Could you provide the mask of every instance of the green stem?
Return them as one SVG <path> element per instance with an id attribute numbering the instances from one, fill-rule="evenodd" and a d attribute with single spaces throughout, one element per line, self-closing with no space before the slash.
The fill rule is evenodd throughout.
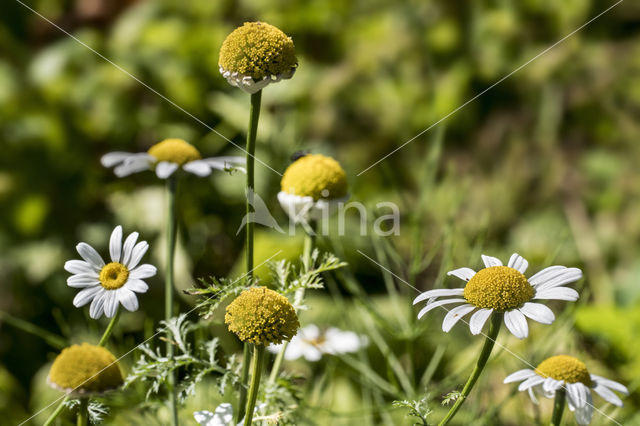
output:
<path id="1" fill-rule="evenodd" d="M 561 388 L 556 391 L 554 402 L 554 407 L 550 425 L 553 426 L 560 426 L 563 413 L 565 405 L 566 393 L 565 388 Z"/>
<path id="2" fill-rule="evenodd" d="M 168 205 L 168 215 L 166 231 L 167 235 L 167 252 L 166 263 L 165 286 L 165 320 L 168 321 L 173 317 L 174 291 L 174 264 L 177 229 L 177 205 L 176 201 L 177 185 L 177 176 L 172 176 L 167 179 Z M 171 413 L 172 425 L 178 425 L 178 417 L 175 387 L 176 382 L 175 371 L 169 373 L 168 381 L 169 383 L 169 405 Z M 170 331 L 167 331 L 167 335 L 166 350 L 168 359 L 173 362 L 174 354 L 174 348 Z"/>
<path id="3" fill-rule="evenodd" d="M 253 256 L 254 240 L 254 225 L 253 221 L 249 219 L 252 213 L 252 206 L 254 198 L 255 178 L 255 151 L 257 130 L 260 112 L 262 91 L 261 90 L 251 95 L 251 102 L 249 122 L 246 143 L 246 197 L 247 195 L 246 208 L 247 219 L 246 228 L 246 261 L 247 279 L 250 284 L 252 281 L 254 262 Z M 243 365 L 239 384 L 238 401 L 238 408 L 235 418 L 235 424 L 239 423 L 244 416 L 244 412 L 247 396 L 247 385 L 249 373 L 249 365 L 251 354 L 249 346 L 245 342 L 243 352 Z"/>
<path id="4" fill-rule="evenodd" d="M 253 345 L 252 370 L 252 377 L 249 391 L 249 395 L 246 408 L 246 415 L 244 423 L 244 426 L 251 425 L 258 392 L 260 383 L 264 353 L 264 346 L 260 345 Z"/>
<path id="5" fill-rule="evenodd" d="M 49 345 L 59 350 L 64 348 L 69 345 L 64 338 L 48 331 L 40 327 L 22 319 L 14 316 L 4 311 L 0 311 L 0 319 L 10 325 L 25 332 L 32 334 L 41 338 Z"/>
<path id="6" fill-rule="evenodd" d="M 69 400 L 69 396 L 65 396 L 59 404 L 55 411 L 48 418 L 43 425 L 44 426 L 50 426 L 56 418 L 60 415 L 63 410 L 65 406 L 65 403 Z"/>
<path id="7" fill-rule="evenodd" d="M 311 269 L 311 254 L 315 246 L 315 222 L 311 222 L 310 225 L 314 233 L 307 233 L 305 236 L 303 252 L 303 259 L 304 267 L 307 271 Z M 280 369 L 283 362 L 285 353 L 289 343 L 289 341 L 285 341 L 277 355 L 269 377 L 269 383 L 272 384 L 276 381 Z M 305 290 L 304 288 L 300 288 L 295 293 L 293 305 L 297 310 L 304 300 Z"/>
<path id="8" fill-rule="evenodd" d="M 111 334 L 115 325 L 119 319 L 121 312 L 120 307 L 118 307 L 116 311 L 116 314 L 114 315 L 100 340 L 98 344 L 98 346 L 105 346 L 107 342 L 107 341 Z"/>
<path id="9" fill-rule="evenodd" d="M 77 416 L 77 426 L 88 426 L 88 398 L 81 398 L 80 401 L 80 405 Z"/>
<path id="10" fill-rule="evenodd" d="M 460 407 L 464 402 L 475 384 L 486 364 L 495 343 L 503 318 L 503 314 L 494 312 L 491 316 L 489 329 L 479 357 L 475 367 L 465 385 L 460 395 L 444 419 L 440 422 L 438 426 L 444 426 L 455 416 Z"/>

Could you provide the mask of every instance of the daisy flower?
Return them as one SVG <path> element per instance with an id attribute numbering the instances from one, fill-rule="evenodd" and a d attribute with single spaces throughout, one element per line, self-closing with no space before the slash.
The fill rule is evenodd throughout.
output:
<path id="1" fill-rule="evenodd" d="M 255 93 L 270 84 L 285 79 L 290 79 L 295 73 L 297 66 L 294 43 L 286 34 L 276 27 L 263 22 L 246 22 L 243 26 L 236 28 L 224 41 L 219 54 L 219 68 L 220 72 L 229 84 L 251 94 Z"/>
<path id="2" fill-rule="evenodd" d="M 575 413 L 576 422 L 581 425 L 587 425 L 591 420 L 594 409 L 592 397 L 592 390 L 608 402 L 614 405 L 621 407 L 623 403 L 613 390 L 628 396 L 628 389 L 623 385 L 619 383 L 588 372 L 586 365 L 575 357 L 564 355 L 557 355 L 544 360 L 534 369 L 525 369 L 517 371 L 504 379 L 504 383 L 521 382 L 518 388 L 519 391 L 527 391 L 533 402 L 539 404 L 534 392 L 539 392 L 547 398 L 554 398 L 560 389 L 566 392 L 568 406 L 571 411 Z"/>
<path id="3" fill-rule="evenodd" d="M 145 293 L 148 289 L 148 285 L 142 280 L 156 275 L 156 267 L 149 264 L 138 265 L 150 245 L 145 241 L 137 242 L 138 232 L 131 233 L 122 244 L 123 231 L 121 226 L 117 226 L 113 231 L 110 238 L 109 249 L 111 262 L 105 263 L 99 253 L 87 243 L 82 242 L 77 245 L 76 249 L 83 260 L 70 260 L 65 263 L 64 269 L 72 274 L 67 280 L 67 286 L 83 289 L 75 296 L 73 302 L 74 306 L 81 307 L 91 302 L 90 309 L 90 318 L 97 319 L 104 313 L 109 319 L 114 316 L 120 303 L 131 313 L 139 308 L 136 293 Z"/>
<path id="4" fill-rule="evenodd" d="M 203 177 L 210 175 L 213 170 L 232 171 L 236 169 L 244 171 L 243 167 L 237 167 L 245 164 L 245 160 L 241 157 L 230 156 L 214 157 L 202 159 L 200 152 L 192 145 L 181 139 L 166 139 L 154 145 L 145 153 L 113 152 L 104 155 L 101 159 L 101 164 L 108 168 L 115 167 L 114 172 L 119 178 L 135 173 L 147 170 L 154 170 L 158 178 L 165 179 L 169 177 L 175 172 L 180 169 L 198 176 Z"/>
<path id="5" fill-rule="evenodd" d="M 303 356 L 308 361 L 319 361 L 324 354 L 329 354 L 334 355 L 355 352 L 368 344 L 367 338 L 359 335 L 351 331 L 345 331 L 331 327 L 323 332 L 315 325 L 311 324 L 299 330 L 297 335 L 293 337 L 286 349 L 284 356 L 286 360 L 295 360 Z M 277 353 L 282 349 L 282 344 L 278 345 L 269 345 L 268 350 L 273 353 Z"/>
<path id="6" fill-rule="evenodd" d="M 310 219 L 317 220 L 328 216 L 328 214 L 336 210 L 340 204 L 346 202 L 349 198 L 346 174 L 340 164 L 332 158 L 319 154 L 306 154 L 298 158 L 286 169 L 281 181 L 281 190 L 278 194 L 278 199 L 282 207 L 294 222 L 305 222 Z"/>
<path id="7" fill-rule="evenodd" d="M 470 268 L 460 268 L 447 273 L 468 282 L 464 288 L 454 289 L 437 289 L 424 292 L 414 299 L 414 305 L 427 299 L 427 305 L 418 313 L 418 318 L 422 318 L 427 312 L 437 307 L 452 304 L 459 305 L 449 310 L 443 321 L 442 330 L 448 332 L 461 318 L 474 311 L 469 322 L 471 333 L 475 335 L 480 333 L 484 325 L 493 312 L 504 313 L 504 323 L 512 334 L 520 339 L 528 337 L 528 326 L 526 318 L 545 324 L 551 324 L 555 319 L 553 312 L 543 304 L 533 301 L 550 299 L 574 301 L 580 297 L 576 291 L 563 285 L 576 281 L 582 277 L 581 269 L 561 266 L 551 266 L 526 279 L 524 274 L 528 266 L 528 262 L 518 254 L 514 253 L 505 267 L 498 258 L 482 255 L 483 261 L 486 267 L 476 272 Z"/>

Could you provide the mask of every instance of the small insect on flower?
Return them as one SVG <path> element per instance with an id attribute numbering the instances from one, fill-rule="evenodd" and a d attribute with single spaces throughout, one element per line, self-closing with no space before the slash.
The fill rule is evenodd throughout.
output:
<path id="1" fill-rule="evenodd" d="M 134 173 L 154 169 L 158 178 L 166 179 L 179 169 L 201 177 L 209 176 L 213 170 L 231 171 L 238 170 L 244 172 L 245 159 L 241 157 L 231 156 L 214 157 L 202 159 L 200 153 L 194 146 L 183 140 L 174 138 L 164 140 L 154 145 L 145 153 L 113 152 L 104 155 L 101 159 L 101 164 L 105 167 L 110 168 L 115 166 L 114 173 L 120 178 Z"/>
<path id="2" fill-rule="evenodd" d="M 346 173 L 338 162 L 332 158 L 319 154 L 307 154 L 296 159 L 286 170 L 281 181 L 281 190 L 278 194 L 278 199 L 282 207 L 292 219 L 297 222 L 312 219 L 319 219 L 335 210 L 339 204 L 347 201 L 349 197 Z"/>
<path id="3" fill-rule="evenodd" d="M 468 282 L 463 289 L 437 289 L 424 292 L 414 299 L 414 305 L 427 299 L 427 305 L 418 313 L 418 318 L 422 318 L 427 312 L 437 307 L 449 304 L 461 304 L 449 310 L 443 321 L 442 330 L 448 332 L 464 316 L 474 311 L 469 323 L 471 333 L 475 335 L 480 333 L 484 325 L 493 312 L 504 313 L 504 322 L 512 334 L 520 339 L 528 337 L 528 326 L 526 317 L 544 324 L 551 324 L 555 319 L 553 312 L 546 306 L 532 300 L 549 299 L 576 301 L 579 297 L 577 291 L 563 286 L 576 281 L 582 277 L 581 269 L 561 266 L 553 266 L 546 268 L 529 278 L 524 275 L 529 263 L 522 257 L 514 253 L 505 267 L 498 258 L 483 255 L 482 259 L 486 267 L 476 272 L 470 268 L 460 268 L 447 273 Z M 436 299 L 448 296 L 454 297 L 441 300 Z"/>
<path id="4" fill-rule="evenodd" d="M 335 355 L 356 352 L 367 345 L 368 341 L 365 336 L 361 336 L 351 331 L 345 331 L 332 327 L 322 332 L 316 325 L 311 324 L 299 330 L 297 335 L 293 337 L 291 341 L 288 345 L 284 356 L 286 360 L 295 360 L 301 357 L 313 362 L 318 361 L 326 354 Z M 268 350 L 273 353 L 278 353 L 281 349 L 282 345 L 269 345 Z"/>
<path id="5" fill-rule="evenodd" d="M 84 397 L 101 394 L 119 388 L 123 383 L 123 376 L 115 356 L 103 347 L 83 343 L 79 345 L 73 345 L 62 350 L 53 363 L 47 379 L 49 385 L 74 397 Z"/>
<path id="6" fill-rule="evenodd" d="M 571 411 L 575 412 L 576 422 L 581 425 L 586 425 L 590 423 L 594 409 L 591 391 L 594 391 L 611 404 L 621 407 L 623 403 L 613 390 L 628 396 L 628 389 L 623 385 L 619 383 L 588 372 L 586 365 L 575 357 L 564 355 L 558 355 L 546 359 L 539 364 L 537 368 L 520 370 L 510 375 L 504 379 L 504 383 L 523 382 L 518 386 L 519 391 L 527 391 L 533 402 L 538 404 L 535 392 L 541 392 L 546 398 L 554 398 L 558 390 L 565 389 L 567 397 L 567 403 Z"/>
<path id="7" fill-rule="evenodd" d="M 67 286 L 83 289 L 75 296 L 73 302 L 74 306 L 81 307 L 91 302 L 90 309 L 90 318 L 97 319 L 104 313 L 109 318 L 114 316 L 120 303 L 130 312 L 137 311 L 139 306 L 136 293 L 145 293 L 148 289 L 148 285 L 142 280 L 154 276 L 157 271 L 155 266 L 148 264 L 138 265 L 150 246 L 146 241 L 137 242 L 138 232 L 131 233 L 122 245 L 123 230 L 121 226 L 117 226 L 111 234 L 109 247 L 111 262 L 105 263 L 99 253 L 87 243 L 81 242 L 76 247 L 77 251 L 84 260 L 71 260 L 66 262 L 64 268 L 73 275 L 67 279 Z"/>
<path id="8" fill-rule="evenodd" d="M 270 344 L 278 344 L 284 341 L 290 341 L 292 337 L 296 335 L 299 325 L 298 318 L 294 308 L 286 297 L 265 287 L 258 287 L 245 290 L 226 307 L 225 321 L 230 331 L 237 335 L 241 341 L 266 346 Z"/>
<path id="9" fill-rule="evenodd" d="M 286 34 L 276 27 L 263 22 L 246 22 L 243 26 L 236 28 L 224 41 L 219 54 L 219 71 L 231 85 L 237 87 L 250 94 L 255 93 L 271 83 L 277 82 L 283 79 L 290 79 L 295 73 L 297 66 L 294 43 Z"/>

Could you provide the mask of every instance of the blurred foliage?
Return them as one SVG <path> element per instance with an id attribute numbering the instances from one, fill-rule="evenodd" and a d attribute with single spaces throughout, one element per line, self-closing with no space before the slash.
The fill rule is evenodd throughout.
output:
<path id="1" fill-rule="evenodd" d="M 294 79 L 265 89 L 256 157 L 276 171 L 284 171 L 291 153 L 303 148 L 337 157 L 348 172 L 353 199 L 372 206 L 379 201 L 397 202 L 402 213 L 401 236 L 385 239 L 356 236 L 353 214 L 348 221 L 354 232 L 322 242 L 350 265 L 350 272 L 331 274 L 327 292 L 317 293 L 303 319 L 381 335 L 359 360 L 329 360 L 326 368 L 300 365 L 317 424 L 349 424 L 355 416 L 369 423 L 408 423 L 407 410 L 389 406 L 393 400 L 419 403 L 427 383 L 432 399 L 430 420 L 442 417 L 441 398 L 464 380 L 480 344 L 461 329 L 442 336 L 438 314 L 417 323 L 409 301 L 416 293 L 358 253 L 359 249 L 420 290 L 443 286 L 444 272 L 455 266 L 477 267 L 481 251 L 505 258 L 518 250 L 536 270 L 555 262 L 584 268 L 578 310 L 554 304 L 559 320 L 551 329 L 533 325 L 531 337 L 522 343 L 503 336 L 508 347 L 533 364 L 558 351 L 572 351 L 598 373 L 626 383 L 632 391 L 622 410 L 603 409 L 625 424 L 639 424 L 638 357 L 631 345 L 638 337 L 640 246 L 640 8 L 637 2 L 624 2 L 366 172 L 362 171 L 614 3 L 597 0 L 395 1 L 370 0 L 240 1 L 33 0 L 27 4 L 78 39 L 72 39 L 15 1 L 7 0 L 0 16 L 0 286 L 0 309 L 72 342 L 97 338 L 102 327 L 71 304 L 74 291 L 65 285 L 64 260 L 76 257 L 73 247 L 81 240 L 106 250 L 108 230 L 116 223 L 140 232 L 151 245 L 151 262 L 162 265 L 164 191 L 151 172 L 120 179 L 99 165 L 100 155 L 113 150 L 142 151 L 163 138 L 180 137 L 194 143 L 205 156 L 242 154 L 233 144 L 243 146 L 248 112 L 248 97 L 225 82 L 218 72 L 217 53 L 226 34 L 246 20 L 264 20 L 283 29 L 295 42 L 300 64 Z M 180 228 L 176 284 L 182 289 L 193 287 L 199 277 L 240 275 L 243 239 L 235 235 L 244 214 L 242 177 L 219 174 L 206 179 L 190 178 L 180 187 Z M 43 382 L 56 350 L 42 339 L 0 321 L 0 408 L 6 420 L 19 422 L 57 397 Z M 463 424 L 516 424 L 548 418 L 549 405 L 535 411 L 525 395 L 514 395 L 500 382 L 522 364 L 497 350 L 477 390 L 457 420 Z M 140 298 L 141 312 L 124 315 L 117 333 L 119 354 L 151 335 L 161 314 L 160 276 Z M 296 259 L 302 241 L 261 229 L 256 246 L 257 264 L 282 249 L 277 259 Z M 135 389 L 109 400 L 114 423 L 163 424 L 143 408 L 132 414 L 125 408 L 144 399 Z M 258 163 L 256 189 L 281 224 L 286 220 L 276 201 L 280 176 Z M 214 408 L 204 379 L 182 412 L 187 419 L 194 410 Z M 346 297 L 341 311 L 335 301 L 361 287 L 362 300 Z M 396 397 L 368 387 L 390 381 Z M 238 347 L 227 336 L 220 339 L 223 350 L 231 352 Z M 197 303 L 195 297 L 182 295 L 183 312 Z M 382 377 L 361 378 L 367 366 Z M 402 386 L 399 366 L 410 372 Z M 267 268 L 258 274 L 267 281 Z M 224 334 L 219 326 L 209 333 Z"/>

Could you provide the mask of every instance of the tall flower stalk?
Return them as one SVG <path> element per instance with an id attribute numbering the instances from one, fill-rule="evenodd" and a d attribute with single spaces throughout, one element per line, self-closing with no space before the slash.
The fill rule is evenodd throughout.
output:
<path id="1" fill-rule="evenodd" d="M 165 321 L 170 320 L 174 315 L 173 309 L 174 301 L 174 264 L 177 228 L 177 205 L 176 198 L 178 181 L 176 176 L 172 176 L 167 179 L 167 196 L 168 210 L 166 231 L 167 245 L 167 249 L 165 281 Z M 178 424 L 178 419 L 177 404 L 175 387 L 176 381 L 175 372 L 173 369 L 169 374 L 169 407 L 171 414 L 172 423 L 174 426 Z M 166 350 L 168 359 L 173 362 L 174 354 L 174 349 L 172 341 L 171 332 L 167 329 L 167 335 Z"/>
<path id="2" fill-rule="evenodd" d="M 219 62 L 220 72 L 231 85 L 251 94 L 251 103 L 246 145 L 246 169 L 247 173 L 246 190 L 247 199 L 246 204 L 247 217 L 251 217 L 255 184 L 255 148 L 261 103 L 262 89 L 269 84 L 292 77 L 297 67 L 294 44 L 290 37 L 274 26 L 261 22 L 249 22 L 234 30 L 224 41 L 220 51 Z M 249 364 L 251 360 L 251 348 L 245 343 L 243 350 L 243 361 L 238 393 L 238 407 L 235 417 L 236 425 L 244 417 L 249 373 Z M 248 282 L 252 282 L 254 233 L 254 223 L 248 220 L 246 227 L 246 263 Z"/>
<path id="3" fill-rule="evenodd" d="M 475 367 L 464 386 L 462 391 L 458 398 L 445 417 L 439 424 L 439 426 L 443 426 L 447 424 L 452 420 L 470 393 L 481 374 L 488 360 L 498 335 L 503 318 L 503 314 L 501 313 L 494 312 L 491 317 L 488 332 L 479 357 Z"/>

